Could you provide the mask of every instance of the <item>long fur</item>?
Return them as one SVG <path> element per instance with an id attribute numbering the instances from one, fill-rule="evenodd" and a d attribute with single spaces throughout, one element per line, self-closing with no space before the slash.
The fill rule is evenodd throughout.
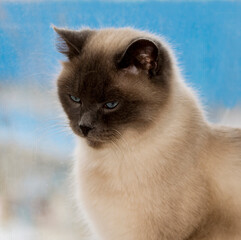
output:
<path id="1" fill-rule="evenodd" d="M 231 240 L 241 239 L 241 130 L 223 127 L 213 126 L 205 120 L 203 113 L 194 93 L 184 82 L 179 71 L 172 53 L 167 44 L 157 37 L 149 34 L 128 29 L 122 30 L 116 35 L 116 30 L 99 30 L 86 44 L 86 48 L 92 51 L 100 51 L 112 52 L 116 49 L 119 49 L 128 42 L 131 37 L 149 36 L 161 42 L 170 56 L 173 69 L 168 100 L 156 117 L 150 120 L 153 124 L 145 131 L 137 131 L 131 127 L 122 132 L 117 131 L 120 137 L 101 148 L 94 148 L 87 144 L 86 140 L 78 137 L 75 158 L 76 189 L 79 203 L 96 239 L 103 240 Z M 136 72 L 132 72 L 133 78 L 142 78 Z"/>

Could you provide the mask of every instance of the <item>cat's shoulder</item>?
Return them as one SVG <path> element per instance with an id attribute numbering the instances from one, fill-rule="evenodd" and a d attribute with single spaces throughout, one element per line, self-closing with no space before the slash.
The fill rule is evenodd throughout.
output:
<path id="1" fill-rule="evenodd" d="M 204 162 L 208 165 L 208 168 L 212 169 L 212 173 L 217 173 L 222 178 L 228 175 L 232 178 L 236 175 L 241 179 L 241 128 L 235 128 L 223 126 L 212 126 L 210 130 L 210 135 L 206 151 L 206 156 L 208 160 Z"/>
<path id="2" fill-rule="evenodd" d="M 224 126 L 216 126 L 212 128 L 211 132 L 213 139 L 214 139 L 220 143 L 223 144 L 229 145 L 235 147 L 235 145 L 241 147 L 241 128 L 236 128 Z M 241 149 L 240 147 L 240 151 L 241 153 Z"/>

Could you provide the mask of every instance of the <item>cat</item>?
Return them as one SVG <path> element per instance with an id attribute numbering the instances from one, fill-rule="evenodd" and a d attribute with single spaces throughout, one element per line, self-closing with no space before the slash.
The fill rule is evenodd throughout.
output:
<path id="1" fill-rule="evenodd" d="M 75 171 L 78 202 L 96 239 L 109 240 L 232 240 L 241 239 L 241 130 L 227 127 L 215 126 L 207 122 L 196 96 L 192 89 L 185 84 L 173 52 L 164 39 L 149 33 L 130 28 L 86 29 L 78 31 L 54 27 L 59 37 L 58 50 L 67 56 L 67 61 L 62 63 L 63 67 L 57 81 L 58 96 L 69 122 L 71 128 L 77 137 L 77 145 L 75 155 Z"/>

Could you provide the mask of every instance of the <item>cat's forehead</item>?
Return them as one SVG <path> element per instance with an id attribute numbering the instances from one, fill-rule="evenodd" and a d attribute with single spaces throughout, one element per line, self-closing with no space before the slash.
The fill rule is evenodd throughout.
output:
<path id="1" fill-rule="evenodd" d="M 116 64 L 116 57 L 120 57 L 125 51 L 127 47 L 134 39 L 151 35 L 147 33 L 127 28 L 121 29 L 109 29 L 97 30 L 87 38 L 79 56 L 72 59 L 64 65 L 68 76 L 64 79 L 70 79 L 65 82 L 71 86 L 73 92 L 84 94 L 86 98 L 102 100 L 106 98 L 110 99 L 112 95 L 120 95 L 128 92 L 132 95 L 150 95 L 148 90 L 155 91 L 147 78 L 141 75 L 137 78 L 135 74 L 125 75 L 124 71 L 118 71 Z"/>
<path id="2" fill-rule="evenodd" d="M 115 68 L 114 64 L 109 57 L 97 52 L 86 52 L 81 56 L 76 64 L 75 69 L 76 73 L 75 75 L 76 83 L 78 86 L 79 92 L 87 98 L 94 99 L 98 99 L 98 101 L 104 101 L 105 95 L 113 91 L 116 91 L 115 82 L 115 72 L 114 68 Z"/>
<path id="3" fill-rule="evenodd" d="M 113 83 L 113 78 L 109 70 L 105 67 L 101 66 L 100 62 L 93 58 L 93 61 L 83 61 L 83 63 L 81 59 L 70 63 L 68 62 L 64 64 L 64 69 L 60 77 L 58 82 L 60 87 L 64 88 L 68 92 L 77 96 L 81 96 L 88 100 L 89 99 L 97 99 L 100 101 L 106 93 L 110 92 L 115 90 L 116 88 Z"/>
<path id="4" fill-rule="evenodd" d="M 100 52 L 108 54 L 116 53 L 116 52 L 121 50 L 125 48 L 132 40 L 141 36 L 149 35 L 147 33 L 136 30 L 134 30 L 130 28 L 122 28 L 118 29 L 110 28 L 108 29 L 104 29 L 96 31 L 87 41 L 85 46 L 85 50 L 93 53 Z"/>
<path id="5" fill-rule="evenodd" d="M 108 60 L 97 56 L 92 56 L 89 61 L 83 58 L 81 58 L 73 64 L 74 63 L 67 63 L 68 67 L 64 69 L 66 69 L 65 74 L 62 75 L 63 83 L 64 86 L 68 86 L 70 92 L 85 99 L 86 102 L 101 102 L 123 98 L 127 98 L 129 97 L 133 99 L 137 98 L 141 96 L 142 98 L 146 95 L 150 95 L 148 89 L 151 88 L 151 84 L 145 84 L 141 81 L 141 77 L 137 79 L 135 76 L 129 76 L 123 73 L 121 74 L 113 70 L 113 67 L 111 63 L 108 64 Z"/>
<path id="6" fill-rule="evenodd" d="M 115 56 L 122 51 L 125 46 L 130 42 L 130 40 L 137 36 L 137 33 L 132 31 L 129 29 L 114 30 L 112 29 L 105 29 L 96 32 L 87 42 L 80 56 L 69 64 L 71 68 L 71 72 L 74 73 L 74 76 L 76 84 L 75 88 L 86 95 L 92 98 L 100 98 L 106 95 L 111 95 L 112 92 L 120 92 L 119 81 L 119 77 L 117 73 L 115 62 Z M 127 34 L 132 32 L 131 36 Z"/>
<path id="7" fill-rule="evenodd" d="M 106 100 L 107 98 L 111 98 L 111 95 L 113 95 L 113 92 L 117 92 L 117 88 L 115 86 L 113 79 L 106 69 L 101 69 L 98 71 L 83 71 L 78 78 L 78 82 L 79 90 L 80 94 L 85 96 L 85 97 L 93 100 L 94 99 L 98 101 L 98 102 L 102 102 Z"/>
<path id="8" fill-rule="evenodd" d="M 116 67 L 116 58 L 123 53 L 129 43 L 140 35 L 140 33 L 127 28 L 121 29 L 106 29 L 95 31 L 90 37 L 86 39 L 86 42 L 82 50 L 80 55 L 77 60 L 73 63 L 85 73 L 83 74 L 88 74 L 92 72 L 103 76 L 106 75 L 106 76 L 114 72 Z"/>

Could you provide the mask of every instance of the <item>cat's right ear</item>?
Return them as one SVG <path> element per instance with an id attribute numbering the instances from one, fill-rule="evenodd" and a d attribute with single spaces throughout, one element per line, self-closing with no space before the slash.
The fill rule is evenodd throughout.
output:
<path id="1" fill-rule="evenodd" d="M 53 28 L 58 35 L 58 41 L 56 45 L 59 52 L 62 53 L 67 56 L 69 60 L 70 60 L 79 55 L 80 55 L 82 49 L 87 39 L 93 32 L 92 30 L 86 29 L 78 31 L 65 29 L 63 28 L 58 28 L 54 26 L 53 27 Z"/>
<path id="2" fill-rule="evenodd" d="M 153 40 L 145 38 L 140 38 L 132 41 L 127 47 L 121 57 L 118 61 L 117 67 L 120 69 L 124 69 L 124 70 L 132 73 L 137 74 L 141 71 L 144 71 L 150 75 L 154 75 L 157 73 L 155 73 L 157 69 L 158 63 L 159 49 L 157 45 Z"/>

